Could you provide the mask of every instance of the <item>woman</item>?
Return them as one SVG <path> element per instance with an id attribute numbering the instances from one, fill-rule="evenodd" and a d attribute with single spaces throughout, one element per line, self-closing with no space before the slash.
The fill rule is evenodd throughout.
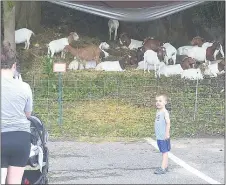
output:
<path id="1" fill-rule="evenodd" d="M 1 50 L 1 184 L 21 184 L 22 179 L 25 167 L 29 158 L 30 152 L 31 141 L 30 134 L 30 123 L 27 118 L 31 115 L 33 103 L 32 96 L 32 92 L 30 87 L 27 83 L 14 79 L 13 77 L 16 70 L 16 56 L 8 46 L 3 46 Z"/>

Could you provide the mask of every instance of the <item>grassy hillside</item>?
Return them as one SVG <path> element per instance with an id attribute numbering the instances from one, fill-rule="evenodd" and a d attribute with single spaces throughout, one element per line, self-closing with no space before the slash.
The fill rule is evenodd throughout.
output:
<path id="1" fill-rule="evenodd" d="M 220 76 L 214 79 L 205 79 L 199 82 L 198 91 L 198 105 L 196 113 L 196 121 L 194 118 L 196 81 L 183 80 L 176 76 L 169 78 L 163 77 L 155 80 L 153 72 L 144 74 L 143 71 L 129 70 L 125 72 L 101 72 L 89 70 L 75 71 L 68 71 L 62 76 L 63 82 L 63 92 L 62 96 L 63 114 L 63 125 L 58 124 L 59 107 L 58 100 L 58 78 L 57 74 L 51 73 L 47 76 L 47 62 L 44 57 L 40 57 L 32 64 L 39 73 L 27 72 L 23 72 L 23 79 L 29 83 L 33 90 L 35 111 L 45 123 L 49 131 L 52 138 L 65 138 L 69 139 L 86 137 L 117 138 L 137 138 L 153 136 L 154 132 L 153 128 L 155 116 L 155 97 L 156 93 L 163 92 L 168 94 L 170 98 L 172 127 L 171 132 L 172 137 L 189 137 L 219 135 L 224 135 L 224 92 L 220 92 L 224 87 L 224 76 Z"/>

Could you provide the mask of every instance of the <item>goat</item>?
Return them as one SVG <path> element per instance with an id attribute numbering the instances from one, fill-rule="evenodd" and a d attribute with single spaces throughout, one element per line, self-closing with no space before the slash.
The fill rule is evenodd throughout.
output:
<path id="1" fill-rule="evenodd" d="M 182 66 L 181 68 L 181 64 L 170 65 L 166 65 L 164 62 L 163 64 L 160 68 L 158 72 L 159 78 L 161 74 L 166 76 L 167 77 L 174 75 L 181 75 L 183 71 Z"/>
<path id="2" fill-rule="evenodd" d="M 144 60 L 143 55 L 144 57 L 144 48 L 143 47 L 139 47 L 136 52 L 136 57 L 138 61 L 139 62 Z"/>
<path id="3" fill-rule="evenodd" d="M 157 55 L 160 61 L 164 61 L 167 65 L 168 63 L 168 61 L 166 55 L 167 55 L 165 47 L 161 46 L 160 46 L 156 49 L 155 50 L 157 53 Z M 138 62 L 139 62 L 144 60 L 144 54 L 145 50 L 144 47 L 139 47 L 136 52 L 136 57 Z M 149 49 L 149 50 L 153 50 L 154 51 L 153 49 Z"/>
<path id="4" fill-rule="evenodd" d="M 96 61 L 89 61 L 85 63 L 85 69 L 95 69 L 95 68 L 97 65 Z"/>
<path id="5" fill-rule="evenodd" d="M 161 67 L 160 66 L 160 64 L 161 64 L 157 54 L 155 51 L 151 50 L 147 50 L 144 54 L 144 73 L 146 69 L 145 66 L 147 62 L 147 66 L 150 65 L 154 65 L 155 77 L 157 77 L 157 66 Z M 147 69 L 150 74 L 150 71 L 148 67 L 147 68 Z"/>
<path id="6" fill-rule="evenodd" d="M 30 41 L 31 35 L 35 35 L 34 32 L 26 28 L 22 28 L 15 31 L 15 42 L 16 44 L 25 43 L 25 45 L 24 49 L 29 49 L 30 43 Z"/>
<path id="7" fill-rule="evenodd" d="M 167 77 L 173 75 L 179 75 L 177 74 L 181 75 L 183 71 L 184 70 L 193 68 L 194 64 L 195 64 L 195 60 L 189 57 L 185 56 L 177 56 L 177 58 L 181 58 L 176 61 L 178 62 L 178 60 L 180 60 L 179 64 L 171 65 L 165 65 L 164 63 L 160 69 L 158 73 L 160 78 L 160 74 L 162 74 L 166 76 Z"/>
<path id="8" fill-rule="evenodd" d="M 116 40 L 118 27 L 119 27 L 119 22 L 120 21 L 111 19 L 108 21 L 109 33 L 109 40 L 111 40 L 111 34 L 114 30 L 115 31 L 114 36 L 114 40 Z"/>
<path id="9" fill-rule="evenodd" d="M 195 46 L 190 49 L 189 50 L 187 54 L 187 56 L 193 58 L 197 61 L 202 62 L 207 62 L 206 57 L 206 49 L 205 49 L 201 47 Z"/>
<path id="10" fill-rule="evenodd" d="M 204 39 L 204 38 L 199 37 L 201 36 L 197 36 L 193 38 L 191 42 L 190 42 L 192 46 L 196 46 L 196 45 L 200 47 L 202 47 L 203 44 L 205 40 Z"/>
<path id="11" fill-rule="evenodd" d="M 100 63 L 96 66 L 95 70 L 99 70 L 103 71 L 101 70 L 108 71 L 125 71 L 125 66 L 124 61 L 120 60 L 118 61 L 105 61 Z"/>
<path id="12" fill-rule="evenodd" d="M 158 58 L 162 63 L 162 61 L 166 63 L 168 66 L 168 62 L 167 53 L 165 47 L 161 46 L 159 48 L 158 46 L 157 54 Z"/>
<path id="13" fill-rule="evenodd" d="M 79 38 L 78 34 L 75 32 L 71 32 L 69 36 L 67 38 L 63 38 L 56 40 L 51 41 L 48 45 L 47 43 L 48 51 L 48 57 L 51 53 L 51 57 L 53 57 L 55 53 L 61 52 L 61 58 L 64 58 L 65 56 L 65 54 L 63 50 L 64 50 L 65 46 L 71 44 L 73 40 L 77 41 Z"/>
<path id="14" fill-rule="evenodd" d="M 190 68 L 194 68 L 194 66 L 196 63 L 195 59 L 194 59 L 190 57 L 185 56 L 181 55 L 183 56 L 177 56 L 178 58 L 181 57 L 182 57 L 182 58 L 179 63 L 180 63 L 181 66 L 183 70 L 190 69 Z"/>
<path id="15" fill-rule="evenodd" d="M 95 45 L 89 45 L 83 48 L 73 48 L 72 46 L 68 45 L 65 46 L 64 51 L 65 52 L 69 52 L 76 58 L 80 60 L 86 61 L 90 61 L 95 60 L 97 62 L 101 61 L 100 60 L 100 53 L 105 49 L 109 49 L 110 46 L 105 42 L 102 42 L 99 46 L 99 47 Z"/>
<path id="16" fill-rule="evenodd" d="M 190 69 L 183 70 L 181 77 L 182 78 L 193 80 L 201 79 L 202 81 L 203 77 L 202 73 L 200 69 L 201 68 L 193 69 L 192 68 Z"/>
<path id="17" fill-rule="evenodd" d="M 133 39 L 130 38 L 127 33 L 122 33 L 121 35 L 120 33 L 119 40 L 121 45 L 125 46 L 131 50 L 135 49 L 139 49 L 137 48 L 142 47 L 142 41 L 137 40 Z"/>
<path id="18" fill-rule="evenodd" d="M 159 40 L 155 39 L 152 37 L 147 37 L 149 38 L 145 38 L 142 44 L 143 46 L 143 50 L 144 52 L 151 49 L 152 50 L 156 52 L 157 52 L 158 48 L 162 46 L 162 44 Z"/>
<path id="19" fill-rule="evenodd" d="M 169 43 L 164 43 L 163 46 L 164 47 L 166 51 L 166 55 L 165 58 L 166 56 L 165 60 L 168 65 L 169 62 L 174 64 L 175 66 L 176 62 L 176 56 L 177 52 L 176 48 Z"/>
<path id="20" fill-rule="evenodd" d="M 216 60 L 216 58 L 219 52 L 220 54 L 221 52 L 222 58 L 224 58 L 224 54 L 222 46 L 219 42 L 212 42 L 214 43 L 209 43 L 201 47 L 206 48 L 206 56 L 207 60 L 211 61 Z"/>
<path id="21" fill-rule="evenodd" d="M 218 73 L 219 74 L 225 73 L 225 62 L 222 60 L 221 62 L 213 63 L 215 64 L 210 64 L 206 66 L 205 65 L 204 75 L 206 75 L 212 77 L 217 77 Z"/>
<path id="22" fill-rule="evenodd" d="M 73 60 L 72 63 L 71 61 L 68 67 L 68 69 L 73 70 L 78 70 L 79 68 L 79 62 L 77 60 Z"/>
<path id="23" fill-rule="evenodd" d="M 194 47 L 192 46 L 182 46 L 178 48 L 177 51 L 177 55 L 186 55 L 187 56 L 190 49 Z"/>

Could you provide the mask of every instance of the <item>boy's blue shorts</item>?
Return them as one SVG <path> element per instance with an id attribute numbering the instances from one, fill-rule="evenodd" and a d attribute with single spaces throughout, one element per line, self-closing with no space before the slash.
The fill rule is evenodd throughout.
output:
<path id="1" fill-rule="evenodd" d="M 159 149 L 161 153 L 169 152 L 171 148 L 170 139 L 166 139 L 168 140 L 157 140 L 157 144 Z"/>

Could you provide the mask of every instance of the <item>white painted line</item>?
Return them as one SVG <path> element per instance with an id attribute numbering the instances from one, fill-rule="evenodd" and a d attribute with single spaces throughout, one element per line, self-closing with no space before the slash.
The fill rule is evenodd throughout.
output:
<path id="1" fill-rule="evenodd" d="M 223 184 L 213 179 L 196 169 L 192 167 L 185 162 L 174 155 L 170 152 L 168 152 L 168 154 L 169 158 L 179 165 L 183 167 L 188 171 L 196 175 L 197 176 L 210 184 Z M 158 147 L 156 141 L 151 138 L 146 138 L 144 139 L 158 150 Z"/>

